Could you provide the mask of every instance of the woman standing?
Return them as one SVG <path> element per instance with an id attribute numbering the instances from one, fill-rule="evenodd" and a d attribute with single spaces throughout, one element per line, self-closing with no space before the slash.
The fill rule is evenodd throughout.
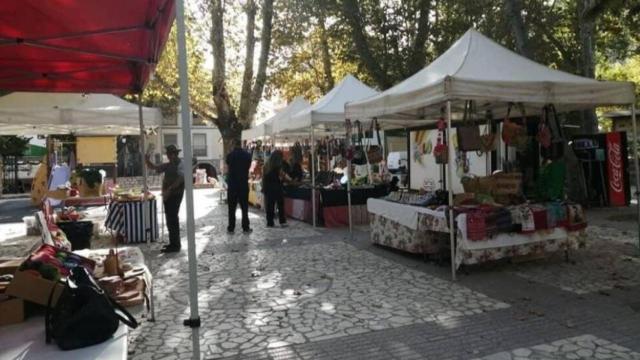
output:
<path id="1" fill-rule="evenodd" d="M 267 219 L 267 227 L 274 227 L 275 208 L 277 204 L 279 221 L 281 226 L 285 227 L 287 226 L 284 208 L 284 197 L 282 180 L 289 181 L 289 177 L 283 172 L 283 153 L 279 150 L 274 150 L 266 162 L 264 167 L 262 181 L 263 181 L 262 188 L 263 194 L 264 192 Z"/>

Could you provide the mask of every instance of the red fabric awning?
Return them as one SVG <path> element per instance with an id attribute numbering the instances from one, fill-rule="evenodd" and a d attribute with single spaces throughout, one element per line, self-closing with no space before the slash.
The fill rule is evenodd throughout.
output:
<path id="1" fill-rule="evenodd" d="M 0 1 L 0 90 L 20 91 L 73 92 L 110 93 L 119 94 L 140 92 L 147 83 L 164 47 L 175 15 L 175 0 L 21 0 L 17 1 Z"/>

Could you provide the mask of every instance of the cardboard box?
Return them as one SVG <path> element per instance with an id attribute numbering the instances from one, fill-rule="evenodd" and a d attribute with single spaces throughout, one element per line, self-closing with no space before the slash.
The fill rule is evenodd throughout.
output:
<path id="1" fill-rule="evenodd" d="M 35 303 L 40 305 L 47 306 L 48 300 L 54 285 L 56 288 L 52 300 L 52 306 L 56 304 L 58 299 L 60 296 L 64 287 L 61 283 L 51 281 L 35 275 L 30 271 L 18 271 L 14 274 L 14 278 L 7 288 L 6 294 L 14 297 Z"/>
<path id="2" fill-rule="evenodd" d="M 21 264 L 25 259 L 23 258 L 12 258 L 8 259 L 0 259 L 0 275 L 4 275 L 9 274 L 13 275 L 18 269 Z"/>
<path id="3" fill-rule="evenodd" d="M 24 313 L 24 301 L 21 299 L 16 299 L 12 299 L 0 300 L 0 326 L 9 325 L 18 323 L 23 322 L 25 318 Z"/>

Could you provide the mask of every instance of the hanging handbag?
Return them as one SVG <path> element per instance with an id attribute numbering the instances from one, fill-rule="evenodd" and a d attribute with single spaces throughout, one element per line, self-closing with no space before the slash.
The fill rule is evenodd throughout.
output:
<path id="1" fill-rule="evenodd" d="M 447 164 L 448 162 L 448 154 L 449 152 L 447 147 L 448 146 L 443 143 L 443 131 L 439 131 L 437 136 L 437 141 L 436 145 L 433 150 L 434 157 L 437 164 Z"/>
<path id="2" fill-rule="evenodd" d="M 480 130 L 478 125 L 474 120 L 475 107 L 473 101 L 466 101 L 462 124 L 456 129 L 459 151 L 479 151 L 482 149 L 482 145 L 480 135 Z"/>
<path id="3" fill-rule="evenodd" d="M 97 284 L 87 269 L 81 266 L 72 269 L 65 286 L 54 308 L 52 308 L 52 299 L 54 291 L 51 290 L 45 316 L 45 334 L 47 344 L 53 339 L 62 350 L 69 350 L 81 348 L 101 343 L 111 338 L 118 328 L 121 321 L 134 330 L 138 325 L 136 319 L 126 310 L 110 298 Z"/>
<path id="4" fill-rule="evenodd" d="M 519 150 L 525 148 L 528 142 L 528 140 L 525 127 L 515 122 L 511 121 L 510 116 L 511 109 L 513 105 L 512 103 L 509 103 L 507 113 L 503 123 L 502 136 L 503 142 L 508 146 L 515 147 L 519 149 Z M 522 116 L 523 121 L 526 121 L 526 116 L 524 106 L 520 105 Z"/>
<path id="5" fill-rule="evenodd" d="M 541 149 L 541 153 L 543 157 L 552 160 L 561 159 L 564 155 L 564 149 L 565 143 L 564 138 L 558 116 L 554 105 L 550 104 L 545 107 L 547 112 L 547 122 L 549 126 L 551 134 L 550 147 Z"/>
<path id="6" fill-rule="evenodd" d="M 384 158 L 382 153 L 380 133 L 379 134 L 380 128 L 376 118 L 374 118 L 372 122 L 372 132 L 375 131 L 378 145 L 369 146 L 367 153 L 369 163 L 373 164 L 381 162 Z"/>
<path id="7" fill-rule="evenodd" d="M 496 149 L 496 134 L 492 131 L 493 123 L 493 116 L 491 110 L 487 110 L 485 116 L 486 120 L 487 120 L 485 129 L 484 133 L 480 137 L 480 143 L 481 147 L 480 151 L 483 153 L 488 153 Z"/>
<path id="8" fill-rule="evenodd" d="M 538 132 L 536 137 L 542 148 L 546 149 L 550 147 L 551 145 L 552 136 L 551 132 L 547 123 L 548 121 L 547 107 L 544 107 L 542 112 L 540 121 L 539 123 Z"/>

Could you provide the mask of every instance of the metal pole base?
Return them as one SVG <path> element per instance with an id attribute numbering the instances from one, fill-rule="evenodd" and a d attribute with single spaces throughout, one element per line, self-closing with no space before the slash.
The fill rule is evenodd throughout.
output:
<path id="1" fill-rule="evenodd" d="M 183 320 L 183 325 L 186 326 L 193 328 L 198 328 L 201 326 L 201 322 L 200 317 L 196 317 L 198 318 L 188 319 Z"/>

